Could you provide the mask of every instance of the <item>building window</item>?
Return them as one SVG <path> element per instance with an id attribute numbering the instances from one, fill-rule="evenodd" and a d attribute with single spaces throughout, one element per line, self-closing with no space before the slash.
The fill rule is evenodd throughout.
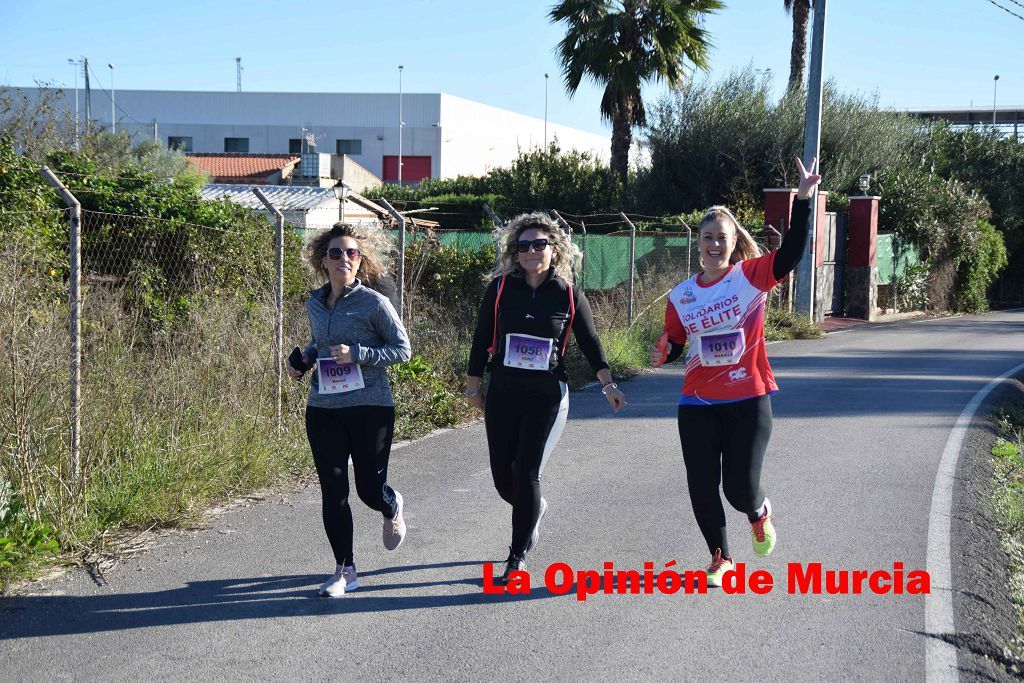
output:
<path id="1" fill-rule="evenodd" d="M 302 139 L 289 139 L 289 150 L 288 150 L 290 154 L 302 154 Z"/>
<path id="2" fill-rule="evenodd" d="M 169 136 L 167 145 L 168 149 L 177 150 L 183 152 L 193 152 L 193 138 L 190 136 Z"/>
<path id="3" fill-rule="evenodd" d="M 224 137 L 224 153 L 249 153 L 249 138 L 244 138 Z"/>
<path id="4" fill-rule="evenodd" d="M 336 142 L 336 153 L 339 155 L 343 154 L 354 155 L 361 155 L 361 139 L 338 139 Z"/>

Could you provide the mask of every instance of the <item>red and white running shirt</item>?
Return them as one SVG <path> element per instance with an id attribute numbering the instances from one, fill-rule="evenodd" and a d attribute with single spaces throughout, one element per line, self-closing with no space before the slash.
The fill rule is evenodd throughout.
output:
<path id="1" fill-rule="evenodd" d="M 764 335 L 764 321 L 767 293 L 778 283 L 773 274 L 774 251 L 766 255 L 736 263 L 717 281 L 710 283 L 701 282 L 698 274 L 678 285 L 670 292 L 665 317 L 665 330 L 670 341 L 681 346 L 689 339 L 690 344 L 685 357 L 685 377 L 680 404 L 701 405 L 736 401 L 764 395 L 778 390 L 767 356 Z"/>

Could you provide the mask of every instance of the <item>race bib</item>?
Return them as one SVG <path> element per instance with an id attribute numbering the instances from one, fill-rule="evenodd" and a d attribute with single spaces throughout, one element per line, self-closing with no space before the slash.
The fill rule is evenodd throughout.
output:
<path id="1" fill-rule="evenodd" d="M 521 334 L 507 334 L 506 339 L 506 345 L 504 359 L 504 366 L 533 370 L 549 371 L 551 354 L 553 343 L 553 339 Z"/>
<path id="2" fill-rule="evenodd" d="M 716 366 L 735 365 L 740 361 L 745 349 L 745 336 L 742 328 L 722 333 L 700 335 L 699 357 L 703 366 Z"/>
<path id="3" fill-rule="evenodd" d="M 318 358 L 317 363 L 320 394 L 338 394 L 365 388 L 363 376 L 359 365 L 355 363 L 339 363 L 331 358 Z"/>

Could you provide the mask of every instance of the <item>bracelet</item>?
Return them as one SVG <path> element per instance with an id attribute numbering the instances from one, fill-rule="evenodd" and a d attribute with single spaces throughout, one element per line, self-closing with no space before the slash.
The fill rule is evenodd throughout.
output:
<path id="1" fill-rule="evenodd" d="M 466 398 L 470 398 L 478 396 L 481 393 L 479 389 L 478 390 L 470 391 L 468 390 L 464 391 L 464 395 Z"/>
<path id="2" fill-rule="evenodd" d="M 617 384 L 613 381 L 605 384 L 601 387 L 602 394 L 607 395 L 606 391 L 609 387 L 618 390 Z"/>

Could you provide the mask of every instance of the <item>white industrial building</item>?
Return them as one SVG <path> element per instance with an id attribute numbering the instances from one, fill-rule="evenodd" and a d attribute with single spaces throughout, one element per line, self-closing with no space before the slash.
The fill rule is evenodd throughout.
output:
<path id="1" fill-rule="evenodd" d="M 312 135 L 318 153 L 345 154 L 388 183 L 398 180 L 399 131 L 399 94 L 221 92 L 117 90 L 117 131 L 127 130 L 139 136 L 155 136 L 168 145 L 198 153 L 237 152 L 255 154 L 308 152 L 303 141 Z M 443 93 L 402 95 L 402 129 L 402 182 L 483 174 L 492 168 L 507 165 L 523 150 L 544 146 L 545 126 L 548 141 L 556 140 L 562 148 L 588 151 L 602 159 L 608 159 L 609 138 Z M 93 91 L 91 111 L 94 123 L 110 126 L 110 102 L 106 93 Z M 74 111 L 74 90 L 64 93 L 69 110 Z M 80 105 L 82 122 L 85 116 L 84 105 Z M 30 97 L 34 88 L 23 88 Z"/>

